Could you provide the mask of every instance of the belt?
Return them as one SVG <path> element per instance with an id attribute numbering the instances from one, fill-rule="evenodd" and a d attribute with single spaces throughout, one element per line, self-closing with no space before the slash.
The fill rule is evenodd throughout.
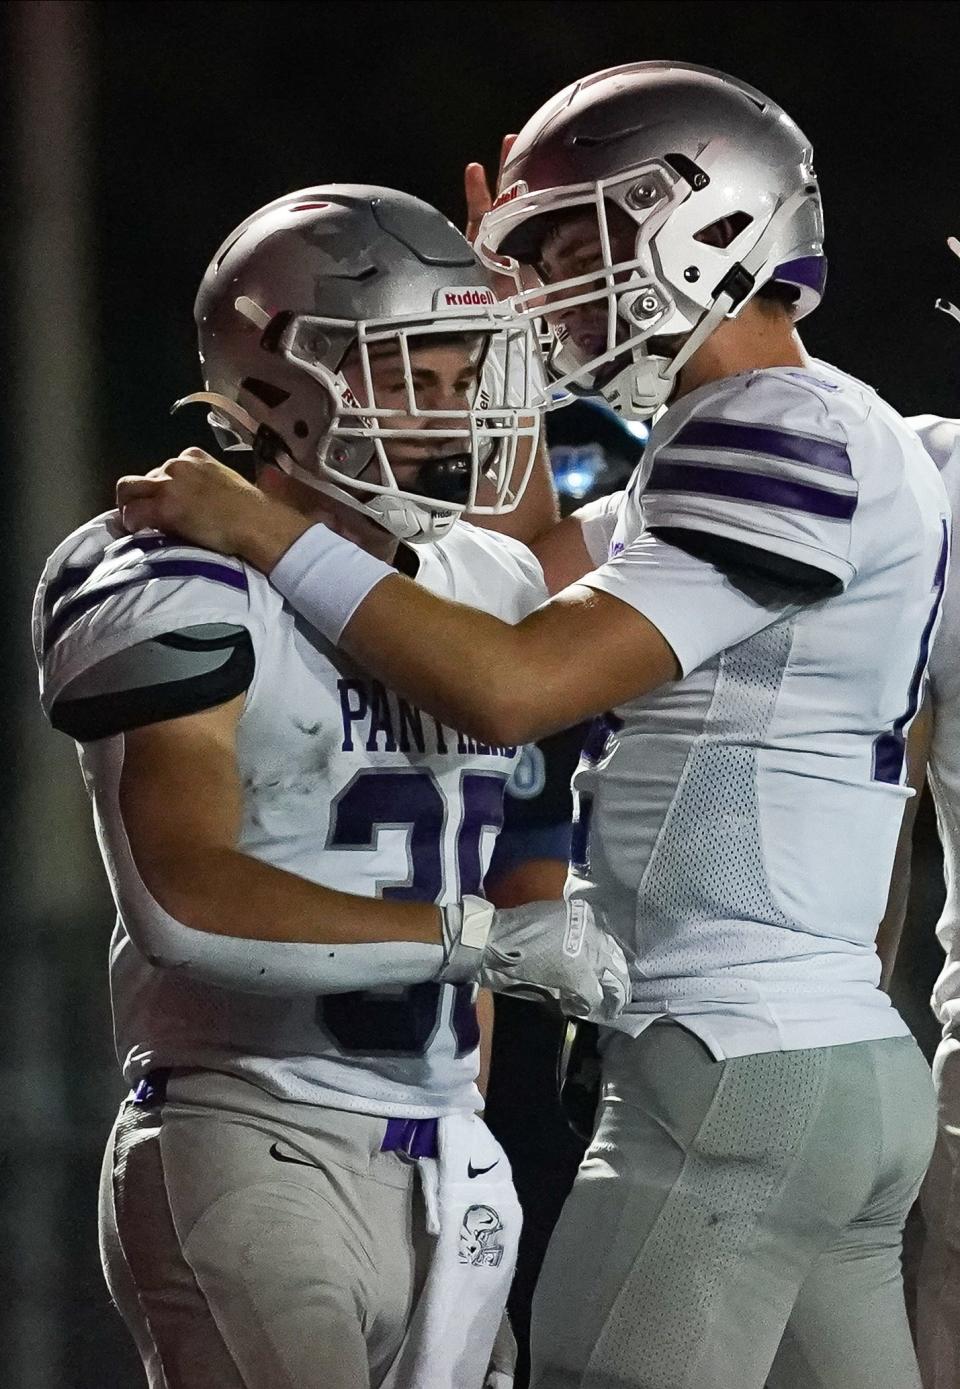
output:
<path id="1" fill-rule="evenodd" d="M 385 1134 L 381 1145 L 381 1152 L 396 1152 L 413 1160 L 421 1158 L 436 1158 L 438 1154 L 438 1119 L 434 1118 L 423 1119 L 401 1118 L 397 1117 L 388 1120 Z"/>
<path id="2" fill-rule="evenodd" d="M 381 1152 L 395 1152 L 412 1160 L 438 1157 L 438 1122 L 437 1118 L 419 1119 L 396 1117 L 387 1120 L 386 1130 L 381 1145 Z M 171 1068 L 158 1068 L 144 1075 L 137 1084 L 131 1101 L 142 1108 L 157 1107 L 165 1102 L 167 1085 L 171 1072 Z"/>
<path id="3" fill-rule="evenodd" d="M 171 1068 L 161 1068 L 149 1072 L 142 1077 L 135 1088 L 132 1099 L 133 1103 L 146 1109 L 165 1103 L 167 1085 L 171 1072 Z"/>

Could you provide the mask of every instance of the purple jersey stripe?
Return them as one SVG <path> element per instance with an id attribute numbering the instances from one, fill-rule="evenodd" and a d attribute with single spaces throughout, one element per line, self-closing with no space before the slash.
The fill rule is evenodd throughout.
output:
<path id="1" fill-rule="evenodd" d="M 711 467 L 687 461 L 673 462 L 656 461 L 644 491 L 696 492 L 768 505 L 783 507 L 825 517 L 848 520 L 855 514 L 857 496 L 836 494 L 808 483 L 800 483 L 757 473 L 749 473 L 731 469 Z"/>
<path id="2" fill-rule="evenodd" d="M 144 561 L 143 567 L 150 571 L 148 577 L 201 577 L 227 585 L 243 592 L 249 591 L 245 571 L 215 561 L 199 559 L 161 557 Z"/>
<path id="3" fill-rule="evenodd" d="M 95 571 L 105 559 L 111 560 L 117 556 L 127 554 L 137 550 L 145 552 L 184 543 L 163 535 L 155 534 L 150 536 L 130 537 L 111 545 L 108 553 L 95 562 L 81 565 L 65 565 L 49 583 L 44 593 L 44 611 L 48 614 L 60 600 L 70 592 L 79 588 Z"/>
<path id="4" fill-rule="evenodd" d="M 895 722 L 893 730 L 880 735 L 874 745 L 873 779 L 892 784 L 899 784 L 905 757 L 905 743 L 904 730 L 915 716 L 919 707 L 922 684 L 929 660 L 931 640 L 943 597 L 943 592 L 950 549 L 950 538 L 947 520 L 941 520 L 941 544 L 934 582 L 935 600 L 922 633 L 918 659 L 911 680 L 906 711 Z"/>
<path id="5" fill-rule="evenodd" d="M 796 462 L 828 471 L 851 476 L 852 469 L 847 449 L 838 443 L 764 425 L 706 419 L 694 419 L 684 426 L 667 447 L 691 447 L 744 451 Z"/>
<path id="6" fill-rule="evenodd" d="M 49 582 L 44 593 L 43 606 L 46 619 L 57 603 L 68 594 L 79 588 L 93 573 L 101 561 L 95 563 L 82 565 L 65 565 Z"/>
<path id="7" fill-rule="evenodd" d="M 154 578 L 173 578 L 198 577 L 224 584 L 244 592 L 248 590 L 247 578 L 244 572 L 216 562 L 198 559 L 177 560 L 162 558 L 144 561 L 131 576 L 98 586 L 87 592 L 62 602 L 47 626 L 44 639 L 44 652 L 48 651 L 54 643 L 72 623 L 106 599 L 129 588 L 141 585 Z"/>

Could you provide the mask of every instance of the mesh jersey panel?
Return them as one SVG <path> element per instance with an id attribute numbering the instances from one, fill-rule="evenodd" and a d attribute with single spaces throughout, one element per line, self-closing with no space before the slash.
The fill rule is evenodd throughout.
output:
<path id="1" fill-rule="evenodd" d="M 664 823 L 638 898 L 638 929 L 658 972 L 698 972 L 720 955 L 729 962 L 752 957 L 744 939 L 744 921 L 732 928 L 728 919 L 730 901 L 738 901 L 744 920 L 758 920 L 788 927 L 797 925 L 780 910 L 770 893 L 764 864 L 757 793 L 757 755 L 772 717 L 790 653 L 794 624 L 787 618 L 717 657 L 717 672 L 714 693 L 701 736 L 694 741 L 675 796 Z M 790 950 L 790 937 L 784 936 L 784 950 Z M 735 729 L 737 742 L 729 741 Z"/>

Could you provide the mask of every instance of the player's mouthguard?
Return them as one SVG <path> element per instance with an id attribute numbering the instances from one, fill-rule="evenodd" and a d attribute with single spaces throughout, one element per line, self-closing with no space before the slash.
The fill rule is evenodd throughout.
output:
<path id="1" fill-rule="evenodd" d="M 465 505 L 469 498 L 472 476 L 472 466 L 470 457 L 466 453 L 430 458 L 420 466 L 415 484 L 410 490 L 436 501 Z"/>

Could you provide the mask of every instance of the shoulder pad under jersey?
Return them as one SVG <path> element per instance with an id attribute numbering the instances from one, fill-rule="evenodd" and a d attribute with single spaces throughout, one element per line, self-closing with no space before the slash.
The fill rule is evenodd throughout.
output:
<path id="1" fill-rule="evenodd" d="M 808 372 L 777 370 L 730 378 L 703 392 L 693 411 L 670 433 L 669 411 L 659 431 L 654 431 L 640 478 L 643 524 L 652 531 L 693 531 L 743 543 L 761 563 L 765 552 L 831 576 L 844 588 L 857 570 L 851 554 L 851 525 L 858 506 L 859 486 L 851 460 L 845 412 L 835 404 L 843 383 L 820 382 Z"/>

